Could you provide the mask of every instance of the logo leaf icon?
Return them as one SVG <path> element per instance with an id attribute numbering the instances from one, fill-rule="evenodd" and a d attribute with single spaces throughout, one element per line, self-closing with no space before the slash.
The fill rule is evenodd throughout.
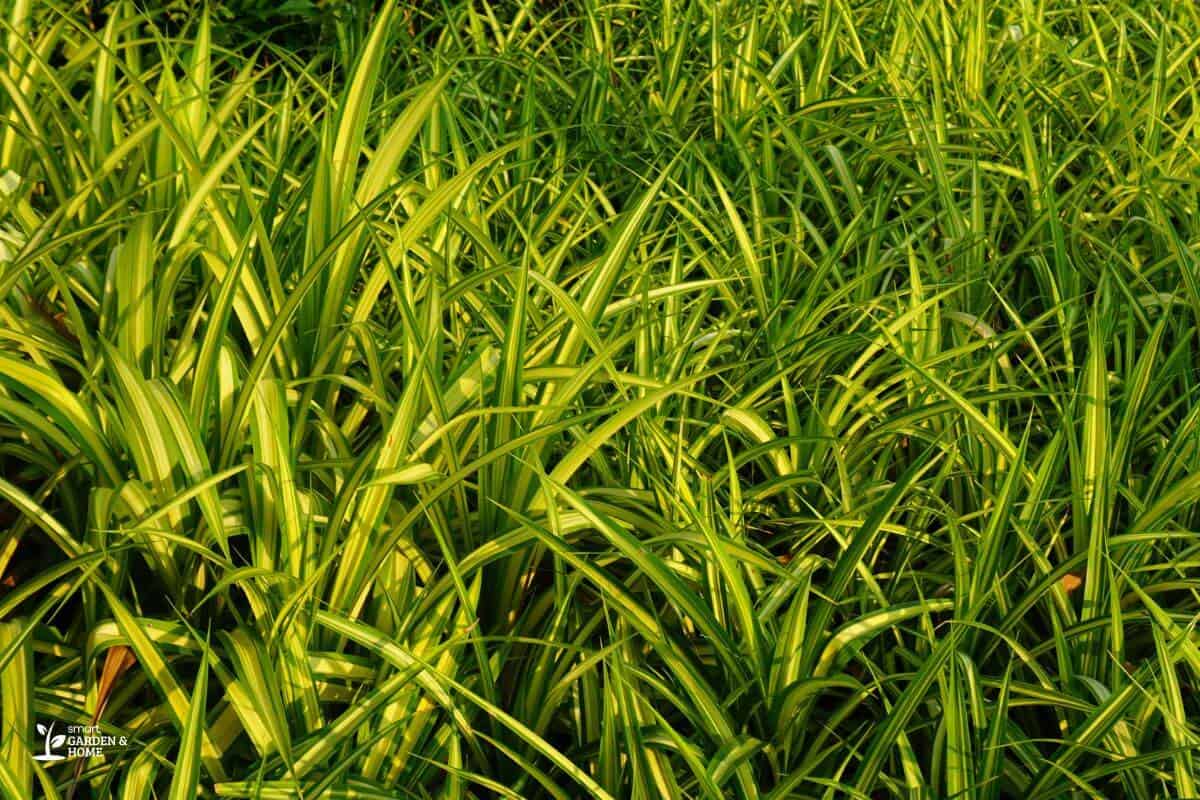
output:
<path id="1" fill-rule="evenodd" d="M 38 733 L 43 735 L 47 732 L 45 725 L 40 723 L 36 723 L 36 729 Z"/>
<path id="2" fill-rule="evenodd" d="M 65 741 L 66 737 L 60 734 L 52 738 L 50 743 L 52 748 L 56 748 L 62 745 Z"/>

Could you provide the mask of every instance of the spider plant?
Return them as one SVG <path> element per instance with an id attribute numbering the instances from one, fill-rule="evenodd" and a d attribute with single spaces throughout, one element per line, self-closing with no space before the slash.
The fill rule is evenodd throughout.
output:
<path id="1" fill-rule="evenodd" d="M 924 798 L 1196 797 L 1200 486 L 1198 116 L 1200 13 L 1191 3 L 941 0 L 779 2 L 544 0 L 288 4 L 292 27 L 263 31 L 269 15 L 166 4 L 8 1 L 0 38 L 0 797 L 121 798 Z M 49 727 L 90 726 L 128 743 L 64 761 L 38 760 Z"/>

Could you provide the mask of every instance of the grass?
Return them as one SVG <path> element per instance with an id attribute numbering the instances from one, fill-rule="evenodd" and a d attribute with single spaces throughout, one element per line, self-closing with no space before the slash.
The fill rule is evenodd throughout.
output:
<path id="1" fill-rule="evenodd" d="M 0 100 L 0 792 L 4 798 L 827 798 L 1196 798 L 1200 485 L 1200 214 L 1200 11 L 1190 3 L 942 0 L 776 2 L 529 0 L 294 7 L 298 18 L 244 28 L 230 12 L 17 0 L 4 4 Z M 98 757 L 35 762 L 47 724 L 97 726 L 129 742 Z"/>

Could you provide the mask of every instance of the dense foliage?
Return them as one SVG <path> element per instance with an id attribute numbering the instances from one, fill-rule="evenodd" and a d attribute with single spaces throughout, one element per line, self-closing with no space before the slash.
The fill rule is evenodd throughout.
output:
<path id="1" fill-rule="evenodd" d="M 1191 3 L 988 0 L 452 0 L 371 7 L 367 3 L 105 4 L 8 0 L 0 57 L 0 796 L 99 798 L 924 798 L 1197 797 L 1200 441 L 1200 11 Z M 39 724 L 57 722 L 130 737 L 101 756 L 42 763 Z"/>

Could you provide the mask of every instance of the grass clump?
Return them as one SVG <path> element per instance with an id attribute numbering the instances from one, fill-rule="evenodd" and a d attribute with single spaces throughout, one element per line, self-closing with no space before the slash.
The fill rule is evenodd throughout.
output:
<path id="1" fill-rule="evenodd" d="M 0 796 L 24 797 L 473 798 L 1196 797 L 1197 573 L 1200 473 L 1197 85 L 1200 18 L 1192 4 L 1027 2 L 554 2 L 304 5 L 288 23 L 180 7 L 7 2 L 0 76 L 0 716 Z M 37 725 L 54 721 L 129 738 L 100 756 L 43 763 Z"/>

